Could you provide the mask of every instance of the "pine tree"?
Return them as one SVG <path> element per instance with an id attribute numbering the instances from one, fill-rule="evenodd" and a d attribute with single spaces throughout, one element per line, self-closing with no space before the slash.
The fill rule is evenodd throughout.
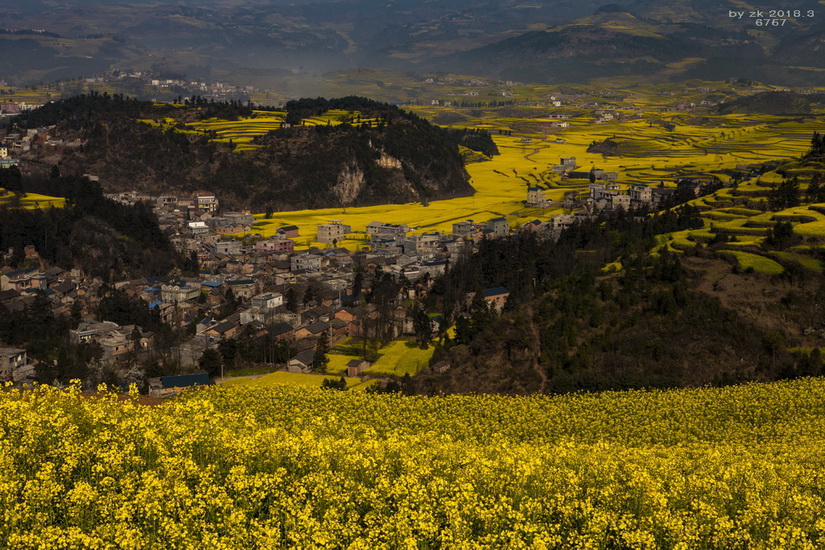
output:
<path id="1" fill-rule="evenodd" d="M 327 356 L 329 349 L 329 338 L 326 330 L 321 334 L 316 347 L 312 368 L 319 373 L 326 373 L 329 360 Z"/>

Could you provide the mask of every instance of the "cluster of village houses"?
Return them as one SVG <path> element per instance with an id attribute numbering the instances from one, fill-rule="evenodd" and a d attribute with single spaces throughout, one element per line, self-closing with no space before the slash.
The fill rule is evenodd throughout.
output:
<path id="1" fill-rule="evenodd" d="M 283 226 L 269 239 L 254 235 L 255 218 L 248 212 L 222 212 L 216 194 L 201 190 L 188 196 L 173 195 L 149 196 L 135 192 L 111 194 L 108 198 L 128 204 L 144 201 L 153 204 L 160 226 L 180 253 L 197 256 L 202 275 L 191 278 L 178 276 L 110 282 L 107 286 L 142 299 L 167 323 L 176 328 L 194 327 L 194 335 L 176 349 L 181 370 L 194 371 L 204 350 L 216 347 L 221 340 L 244 334 L 272 336 L 288 340 L 297 353 L 287 366 L 293 372 L 311 372 L 316 345 L 324 332 L 330 345 L 359 334 L 365 320 L 378 313 L 352 295 L 356 268 L 364 273 L 366 289 L 378 269 L 405 283 L 400 298 L 409 298 L 426 291 L 430 282 L 446 270 L 449 260 L 485 239 L 507 237 L 513 230 L 504 216 L 481 221 L 466 220 L 454 223 L 451 233 L 433 232 L 414 234 L 409 226 L 374 221 L 358 232 L 339 219 L 318 225 L 311 240 L 326 247 L 295 251 L 295 239 L 300 236 L 298 226 Z M 103 361 L 115 364 L 123 358 L 151 354 L 156 344 L 151 333 L 142 333 L 139 328 L 94 319 L 104 281 L 86 276 L 77 269 L 70 271 L 44 265 L 33 245 L 25 248 L 27 269 L 0 269 L 0 301 L 12 312 L 23 310 L 39 291 L 51 299 L 55 313 L 69 314 L 73 307 L 84 312 L 84 321 L 68 336 L 73 343 L 96 341 L 103 351 Z M 572 212 L 526 223 L 518 230 L 541 232 L 550 239 L 579 219 L 591 217 L 603 210 L 630 209 L 643 206 L 654 207 L 665 201 L 673 189 L 634 185 L 624 190 L 615 182 L 616 174 L 599 170 L 576 172 L 576 158 L 564 158 L 550 168 L 568 178 L 590 178 L 588 192 L 569 192 L 563 205 Z M 24 350 L 3 347 L 0 342 L 0 379 L 21 383 L 33 379 L 35 371 Z M 408 310 L 399 304 L 393 314 L 397 336 L 414 333 Z M 527 189 L 526 205 L 541 208 L 556 206 L 539 186 Z M 284 301 L 288 291 L 302 297 L 309 284 L 323 290 L 289 312 Z M 484 290 L 484 297 L 493 308 L 501 309 L 509 292 L 502 287 Z M 365 244 L 356 252 L 336 245 L 341 241 L 352 238 L 356 232 Z M 241 306 L 229 315 L 218 315 L 230 292 Z M 367 365 L 360 361 L 348 373 L 359 376 Z M 253 237 L 240 240 L 232 234 L 253 232 Z M 153 381 L 156 392 L 163 393 L 163 382 Z"/>
<path id="2" fill-rule="evenodd" d="M 240 240 L 227 234 L 253 230 L 254 218 L 247 213 L 220 212 L 218 199 L 210 192 L 197 192 L 187 197 L 149 197 L 136 193 L 119 193 L 109 197 L 124 202 L 152 200 L 161 225 L 180 252 L 197 255 L 202 272 L 198 277 L 175 276 L 110 282 L 88 277 L 76 269 L 69 271 L 44 265 L 33 245 L 25 247 L 25 268 L 0 270 L 0 300 L 12 313 L 27 308 L 41 291 L 52 301 L 54 313 L 67 315 L 77 308 L 84 312 L 84 320 L 67 336 L 73 343 L 96 342 L 102 350 L 102 361 L 112 364 L 137 356 L 150 356 L 156 343 L 153 335 L 133 325 L 122 326 L 93 318 L 107 287 L 140 298 L 166 322 L 175 328 L 194 327 L 194 335 L 178 347 L 175 354 L 183 371 L 193 371 L 205 349 L 216 347 L 221 340 L 242 335 L 260 336 L 267 333 L 279 339 L 287 339 L 297 353 L 287 366 L 293 372 L 311 372 L 316 344 L 324 332 L 330 345 L 360 333 L 365 321 L 379 314 L 351 293 L 357 268 L 364 273 L 363 288 L 369 288 L 373 274 L 379 270 L 404 283 L 398 302 L 426 291 L 428 282 L 444 272 L 450 257 L 484 239 L 510 235 L 510 226 L 503 216 L 483 222 L 456 222 L 453 234 L 431 233 L 409 236 L 409 226 L 372 222 L 363 233 L 365 249 L 355 252 L 334 245 L 353 230 L 339 220 L 319 225 L 312 240 L 328 247 L 295 251 L 295 238 L 299 236 L 297 226 L 284 226 L 270 238 Z M 3 347 L 0 342 L 0 378 L 22 383 L 33 379 L 35 371 L 24 350 Z M 398 305 L 392 313 L 395 336 L 414 333 L 406 307 Z M 484 294 L 492 307 L 501 308 L 508 293 L 506 289 L 494 289 Z M 241 306 L 227 316 L 219 315 L 230 293 Z M 287 309 L 285 299 L 290 290 L 300 299 L 293 312 Z M 306 303 L 300 300 L 309 284 L 320 290 Z M 348 372 L 357 376 L 368 365 L 358 360 Z"/>

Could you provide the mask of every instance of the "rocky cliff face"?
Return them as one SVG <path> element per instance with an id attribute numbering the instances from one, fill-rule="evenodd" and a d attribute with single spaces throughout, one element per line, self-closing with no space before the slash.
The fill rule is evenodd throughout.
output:
<path id="1" fill-rule="evenodd" d="M 366 181 L 363 171 L 356 165 L 351 165 L 343 168 L 339 174 L 337 183 L 332 189 L 335 194 L 338 198 L 341 204 L 350 204 L 354 202 L 364 188 Z"/>

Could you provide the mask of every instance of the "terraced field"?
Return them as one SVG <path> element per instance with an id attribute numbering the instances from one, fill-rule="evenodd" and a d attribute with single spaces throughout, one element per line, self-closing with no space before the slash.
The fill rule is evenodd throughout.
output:
<path id="1" fill-rule="evenodd" d="M 66 198 L 48 196 L 35 193 L 28 193 L 20 199 L 19 206 L 25 209 L 34 209 L 38 208 L 45 209 L 52 207 L 61 208 L 65 205 Z M 15 192 L 0 188 L 0 207 L 5 206 L 9 206 L 14 203 Z"/>
<path id="2" fill-rule="evenodd" d="M 345 376 L 349 389 L 364 390 L 375 382 L 370 380 L 362 381 L 359 377 L 346 378 L 347 362 L 360 356 L 358 345 L 352 345 L 346 340 L 331 349 L 327 356 L 329 360 L 325 374 L 301 374 L 278 371 L 257 378 L 245 377 L 224 380 L 223 384 L 235 386 L 264 387 L 276 385 L 284 385 L 319 388 L 324 379 Z M 434 348 L 422 349 L 410 342 L 398 339 L 377 350 L 378 359 L 363 373 L 370 377 L 416 375 L 427 366 L 434 352 Z"/>
<path id="3" fill-rule="evenodd" d="M 548 169 L 562 157 L 576 157 L 581 171 L 597 168 L 618 172 L 620 184 L 642 183 L 651 185 L 670 184 L 679 177 L 716 175 L 725 182 L 729 178 L 718 171 L 745 164 L 796 157 L 808 150 L 812 132 L 825 126 L 825 117 L 820 115 L 803 118 L 734 115 L 691 117 L 683 113 L 665 113 L 594 125 L 592 113 L 584 110 L 576 111 L 566 118 L 569 128 L 553 128 L 552 110 L 544 107 L 520 108 L 525 117 L 499 117 L 492 111 L 480 111 L 483 116 L 472 118 L 469 110 L 432 107 L 410 107 L 417 115 L 436 120 L 445 113 L 460 114 L 464 121 L 453 126 L 485 129 L 491 132 L 501 154 L 485 162 L 474 162 L 466 166 L 477 194 L 470 197 L 431 202 L 426 207 L 419 203 L 325 210 L 280 212 L 267 221 L 257 215 L 259 222 L 252 232 L 268 236 L 284 225 L 297 225 L 300 229 L 299 247 L 312 246 L 316 225 L 338 218 L 352 226 L 355 233 L 343 245 L 351 248 L 363 245 L 362 230 L 372 221 L 408 224 L 418 232 L 451 230 L 452 222 L 470 219 L 480 221 L 504 215 L 514 227 L 536 218 L 545 219 L 562 211 L 560 207 L 541 210 L 525 208 L 526 188 L 533 185 L 545 188 L 549 198 L 559 202 L 567 191 L 585 189 L 590 181 L 563 179 Z M 735 223 L 735 215 L 716 214 L 713 228 L 732 230 L 741 235 L 763 235 L 764 231 Z M 608 138 L 621 143 L 621 156 L 608 157 L 587 151 L 590 143 Z M 770 184 L 782 179 L 769 174 L 740 186 L 743 193 L 764 194 Z M 725 206 L 732 198 L 723 191 L 714 198 L 706 198 L 701 204 L 709 210 Z M 658 121 L 666 121 L 676 125 L 673 130 L 666 130 Z M 730 218 L 726 225 L 721 218 Z M 503 136 L 499 131 L 512 132 Z M 626 111 L 629 118 L 634 111 Z"/>

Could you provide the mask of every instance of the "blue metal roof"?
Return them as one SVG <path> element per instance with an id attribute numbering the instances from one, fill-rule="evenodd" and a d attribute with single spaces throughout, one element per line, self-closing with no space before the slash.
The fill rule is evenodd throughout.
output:
<path id="1" fill-rule="evenodd" d="M 509 294 L 509 290 L 502 286 L 492 288 L 483 290 L 483 294 L 485 298 L 505 294 Z"/>
<path id="2" fill-rule="evenodd" d="M 197 374 L 192 374 L 160 377 L 163 388 L 186 387 L 197 385 L 210 385 L 212 382 L 208 374 L 204 373 Z"/>

